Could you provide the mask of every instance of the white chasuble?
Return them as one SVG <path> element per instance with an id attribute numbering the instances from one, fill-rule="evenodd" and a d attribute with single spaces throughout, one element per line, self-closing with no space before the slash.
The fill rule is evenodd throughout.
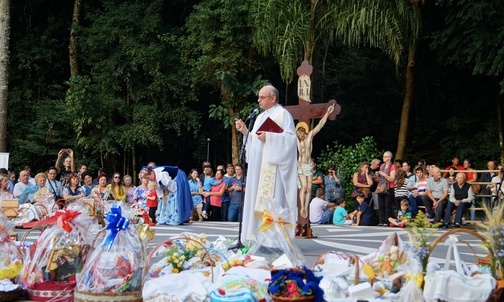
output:
<path id="1" fill-rule="evenodd" d="M 297 145 L 294 121 L 289 112 L 278 104 L 258 115 L 253 128 L 248 137 L 246 144 L 246 160 L 248 164 L 248 168 L 243 216 L 243 226 L 241 240 L 246 246 L 255 231 L 261 224 L 262 212 L 265 208 L 265 204 L 273 200 L 287 210 L 288 216 L 283 215 L 282 220 L 292 223 L 292 227 L 285 227 L 289 234 L 293 238 L 298 214 L 297 209 Z M 276 123 L 283 129 L 282 133 L 267 132 L 266 141 L 262 143 L 257 137 L 256 131 L 268 117 Z"/>

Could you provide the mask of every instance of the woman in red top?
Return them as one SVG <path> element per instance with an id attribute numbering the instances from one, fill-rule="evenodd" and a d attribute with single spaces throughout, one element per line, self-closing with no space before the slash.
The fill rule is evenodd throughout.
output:
<path id="1" fill-rule="evenodd" d="M 380 177 L 380 182 L 387 182 L 389 189 L 387 193 L 383 194 L 378 194 L 378 202 L 379 206 L 378 210 L 379 216 L 379 222 L 378 226 L 389 226 L 388 221 L 388 217 L 392 217 L 393 214 L 392 205 L 395 198 L 394 194 L 396 173 L 396 167 L 391 161 L 392 157 L 392 153 L 390 151 L 386 151 L 383 155 L 383 162 L 381 166 L 380 165 L 380 170 L 376 172 L 376 175 Z"/>
<path id="2" fill-rule="evenodd" d="M 227 182 L 223 181 L 219 184 L 211 187 L 210 192 L 203 192 L 203 197 L 210 197 L 210 212 L 211 210 L 210 220 L 215 221 L 220 221 L 221 215 L 222 200 L 222 196 L 226 188 L 226 183 Z M 215 181 L 219 181 L 223 179 L 225 173 L 223 169 L 218 169 L 215 175 Z"/>

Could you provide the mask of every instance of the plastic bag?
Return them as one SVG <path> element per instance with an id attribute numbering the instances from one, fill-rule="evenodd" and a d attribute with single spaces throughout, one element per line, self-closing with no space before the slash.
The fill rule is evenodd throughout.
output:
<path id="1" fill-rule="evenodd" d="M 79 212 L 68 210 L 59 210 L 45 220 L 30 223 L 26 225 L 28 227 L 46 225 L 47 227 L 25 255 L 21 277 L 21 282 L 26 289 L 46 291 L 48 290 L 55 291 L 67 290 L 75 287 L 76 281 L 75 276 L 76 272 L 82 268 L 82 261 L 89 249 L 91 240 L 87 229 L 90 224 L 90 220 L 89 216 L 83 215 Z"/>
<path id="2" fill-rule="evenodd" d="M 405 272 L 406 281 L 399 292 L 400 296 L 400 301 L 424 301 L 422 287 L 423 283 L 423 279 L 422 266 L 419 260 L 415 256 L 413 249 L 409 249 L 405 251 L 408 261 L 401 265 L 401 270 Z"/>
<path id="3" fill-rule="evenodd" d="M 22 265 L 22 256 L 19 249 L 11 238 L 13 227 L 14 229 L 14 224 L 8 221 L 7 217 L 0 213 L 0 280 L 7 279 L 14 281 L 16 281 L 21 271 Z"/>
<path id="4" fill-rule="evenodd" d="M 82 292 L 103 293 L 119 293 L 124 292 L 141 291 L 142 273 L 145 262 L 145 248 L 135 226 L 129 223 L 128 217 L 124 216 L 120 207 L 112 207 L 106 218 L 108 222 L 104 236 L 99 236 L 99 245 L 95 244 L 92 250 L 88 256 L 81 272 L 77 274 L 77 289 Z"/>

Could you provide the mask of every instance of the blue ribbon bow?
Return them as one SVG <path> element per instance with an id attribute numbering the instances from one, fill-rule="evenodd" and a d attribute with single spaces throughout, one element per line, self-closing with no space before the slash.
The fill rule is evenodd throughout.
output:
<path id="1" fill-rule="evenodd" d="M 106 219 L 108 223 L 106 227 L 110 232 L 102 246 L 103 247 L 107 247 L 107 250 L 111 250 L 110 249 L 119 231 L 126 230 L 129 226 L 129 220 L 121 215 L 121 208 L 117 206 L 113 206 L 110 211 L 107 215 Z"/>

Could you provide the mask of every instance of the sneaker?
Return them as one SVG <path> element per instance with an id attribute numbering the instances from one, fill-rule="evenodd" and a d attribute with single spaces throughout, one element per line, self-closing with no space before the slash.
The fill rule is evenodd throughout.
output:
<path id="1" fill-rule="evenodd" d="M 460 224 L 459 223 L 455 223 L 453 226 L 453 228 L 460 228 Z"/>
<path id="2" fill-rule="evenodd" d="M 449 227 L 449 225 L 447 224 L 443 224 L 442 227 L 444 229 L 448 229 Z"/>
<path id="3" fill-rule="evenodd" d="M 389 227 L 389 224 L 386 223 L 381 226 L 385 227 Z"/>
<path id="4" fill-rule="evenodd" d="M 208 219 L 208 213 L 207 215 L 206 211 L 203 211 L 201 214 L 201 215 L 204 219 Z"/>
<path id="5" fill-rule="evenodd" d="M 376 225 L 380 227 L 384 225 L 382 223 L 378 223 L 378 224 Z"/>

